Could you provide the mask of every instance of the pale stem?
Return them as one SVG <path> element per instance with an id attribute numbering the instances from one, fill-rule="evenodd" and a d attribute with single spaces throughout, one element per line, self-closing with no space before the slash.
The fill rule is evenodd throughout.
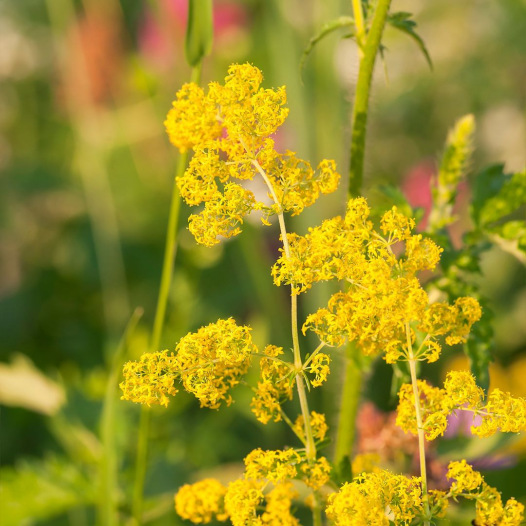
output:
<path id="1" fill-rule="evenodd" d="M 418 436 L 419 456 L 420 468 L 422 483 L 422 499 L 424 503 L 426 518 L 423 523 L 427 526 L 429 526 L 429 522 L 428 520 L 430 513 L 427 492 L 427 477 L 426 468 L 425 445 L 425 436 L 423 427 L 422 414 L 419 392 L 417 381 L 416 366 L 416 361 L 413 353 L 410 328 L 408 322 L 405 325 L 408 350 L 410 371 L 414 397 L 417 425 Z"/>
<path id="2" fill-rule="evenodd" d="M 301 410 L 304 420 L 306 443 L 306 456 L 309 461 L 316 461 L 316 447 L 312 431 L 310 416 L 304 381 L 302 374 L 303 368 L 299 343 L 298 328 L 298 320 L 297 295 L 292 289 L 291 294 L 291 316 L 294 363 L 296 371 L 296 383 Z M 290 247 L 288 241 L 286 227 L 282 209 L 276 193 L 270 180 L 265 172 L 257 160 L 253 158 L 252 163 L 265 182 L 275 203 L 279 208 L 278 219 L 285 256 L 290 259 Z M 318 502 L 317 495 L 313 494 L 315 502 L 313 509 L 314 526 L 321 526 L 321 508 Z"/>

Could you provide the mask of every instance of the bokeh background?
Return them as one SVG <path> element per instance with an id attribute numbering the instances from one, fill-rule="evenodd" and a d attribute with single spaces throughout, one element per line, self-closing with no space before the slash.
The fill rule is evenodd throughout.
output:
<path id="1" fill-rule="evenodd" d="M 147 348 L 157 297 L 176 154 L 164 133 L 163 121 L 175 92 L 190 76 L 183 49 L 187 0 L 1 0 L 0 11 L 0 479 L 5 524 L 92 525 L 96 522 L 97 479 L 105 452 L 101 442 L 100 419 L 113 356 L 129 316 L 138 306 L 144 311 L 125 357 L 134 360 Z M 393 0 L 393 9 L 412 12 L 434 63 L 431 71 L 415 43 L 393 29 L 386 30 L 384 60 L 376 69 L 367 146 L 365 192 L 374 202 L 376 186 L 389 182 L 400 186 L 413 206 L 429 207 L 429 180 L 435 172 L 447 131 L 458 117 L 473 112 L 478 126 L 472 174 L 488 163 L 504 162 L 507 171 L 521 170 L 526 163 L 526 2 L 522 0 L 440 0 Z M 263 70 L 267 87 L 287 85 L 290 115 L 277 143 L 316 163 L 323 158 L 336 158 L 342 174 L 347 172 L 351 105 L 358 68 L 356 44 L 336 33 L 323 40 L 310 55 L 300 76 L 298 64 L 309 39 L 326 22 L 350 11 L 350 2 L 331 0 L 215 0 L 214 5 L 214 47 L 204 64 L 203 81 L 222 80 L 230 63 L 249 61 Z M 162 346 L 171 350 L 182 335 L 218 318 L 231 316 L 253 326 L 256 342 L 289 346 L 287 293 L 272 286 L 269 268 L 277 254 L 277 230 L 247 224 L 244 235 L 210 249 L 197 246 L 186 228 L 187 207 L 182 206 L 175 271 Z M 154 407 L 146 488 L 148 521 L 152 524 L 176 524 L 172 494 L 182 484 L 203 473 L 235 471 L 242 457 L 255 447 L 276 448 L 293 439 L 282 424 L 259 425 L 249 411 L 250 390 L 238 388 L 235 405 L 219 412 L 199 411 L 197 402 L 181 392 L 166 410 Z M 526 396 L 526 276 L 523 263 L 495 247 L 483 255 L 481 285 L 496 314 L 494 324 L 496 339 L 491 383 L 517 395 Z M 487 467 L 486 477 L 508 496 L 525 499 L 526 441 L 519 439 L 474 446 L 466 436 L 449 444 L 449 450 L 467 449 Z M 140 407 L 118 401 L 116 417 L 119 494 L 124 518 L 128 512 Z M 373 399 L 380 410 L 393 410 L 388 369 L 375 363 L 364 386 L 364 401 Z M 345 189 L 324 199 L 292 224 L 296 232 L 344 210 Z M 315 395 L 313 405 L 334 420 L 338 406 L 340 368 L 336 367 L 325 393 Z M 331 287 L 321 285 L 307 295 L 302 305 L 304 316 L 327 298 Z M 367 405 L 361 423 L 364 435 L 389 425 Z M 467 366 L 455 350 L 429 373 L 438 379 L 447 367 Z M 469 189 L 466 185 L 459 200 L 458 242 L 466 225 Z"/>

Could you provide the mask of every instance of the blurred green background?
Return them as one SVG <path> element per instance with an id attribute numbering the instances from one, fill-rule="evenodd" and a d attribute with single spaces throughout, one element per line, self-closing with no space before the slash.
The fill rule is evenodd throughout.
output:
<path id="1" fill-rule="evenodd" d="M 0 468 L 1 499 L 8 512 L 6 524 L 94 525 L 98 475 L 104 452 L 100 434 L 100 418 L 113 354 L 130 315 L 137 306 L 145 311 L 130 342 L 127 359 L 135 359 L 146 349 L 155 310 L 176 154 L 166 138 L 162 122 L 176 91 L 191 75 L 183 54 L 186 0 L 2 0 L 0 7 Z M 434 63 L 431 71 L 414 43 L 391 28 L 385 34 L 384 66 L 377 65 L 369 121 L 365 191 L 374 200 L 374 186 L 388 182 L 400 185 L 414 207 L 429 205 L 429 186 L 447 131 L 458 117 L 473 112 L 477 122 L 474 173 L 487 163 L 504 162 L 508 171 L 521 170 L 526 163 L 526 2 L 522 0 L 440 0 L 393 0 L 393 10 L 412 12 Z M 290 116 L 277 141 L 281 148 L 289 148 L 315 163 L 324 158 L 335 158 L 343 175 L 347 174 L 351 103 L 357 74 L 357 51 L 354 42 L 333 33 L 314 49 L 301 76 L 298 66 L 303 48 L 324 23 L 342 14 L 350 14 L 350 2 L 331 0 L 215 0 L 214 5 L 214 47 L 204 64 L 203 81 L 222 80 L 230 63 L 250 61 L 264 71 L 266 87 L 287 85 Z M 272 286 L 269 268 L 277 254 L 277 230 L 248 224 L 240 237 L 210 249 L 197 246 L 186 228 L 187 207 L 182 206 L 175 274 L 162 344 L 172 350 L 180 336 L 218 318 L 231 316 L 253 327 L 256 343 L 289 346 L 287 293 Z M 199 410 L 197 402 L 181 392 L 168 408 L 154 408 L 146 489 L 148 518 L 152 524 L 174 524 L 173 491 L 200 472 L 218 469 L 225 477 L 253 447 L 279 447 L 293 438 L 282 424 L 259 425 L 249 411 L 250 390 L 238 388 L 235 405 L 220 412 Z M 484 255 L 482 287 L 495 311 L 496 347 L 491 382 L 517 395 L 526 396 L 526 276 L 523 265 L 507 253 L 494 248 Z M 125 517 L 129 506 L 139 407 L 118 401 L 115 424 L 121 506 Z M 487 472 L 487 481 L 498 485 L 505 495 L 525 499 L 525 441 L 505 445 L 516 457 L 511 468 Z M 291 223 L 298 232 L 344 210 L 345 187 Z M 391 409 L 388 369 L 378 364 L 364 390 L 384 409 Z M 328 389 L 314 395 L 313 408 L 336 418 L 340 378 L 335 367 Z M 326 300 L 330 286 L 319 286 L 306 296 L 302 306 L 304 316 Z M 470 189 L 465 188 L 459 209 L 458 240 L 465 228 Z M 440 377 L 444 362 L 430 374 Z"/>

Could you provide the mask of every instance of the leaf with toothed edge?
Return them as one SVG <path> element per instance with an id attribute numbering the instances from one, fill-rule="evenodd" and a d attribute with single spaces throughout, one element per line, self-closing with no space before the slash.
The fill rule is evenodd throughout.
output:
<path id="1" fill-rule="evenodd" d="M 393 13 L 388 16 L 387 21 L 391 26 L 401 31 L 414 40 L 425 57 L 430 69 L 433 69 L 432 61 L 426 46 L 423 40 L 415 31 L 416 25 L 417 25 L 415 21 L 411 19 L 411 13 L 405 12 L 396 12 L 398 13 Z"/>

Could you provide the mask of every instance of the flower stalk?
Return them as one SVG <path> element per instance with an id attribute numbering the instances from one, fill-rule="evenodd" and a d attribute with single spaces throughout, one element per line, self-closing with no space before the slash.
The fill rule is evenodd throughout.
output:
<path id="1" fill-rule="evenodd" d="M 366 132 L 368 110 L 373 71 L 389 9 L 391 0 L 379 0 L 373 18 L 371 27 L 367 35 L 365 25 L 361 0 L 352 0 L 358 46 L 360 55 L 360 65 L 353 109 L 350 154 L 350 165 L 348 195 L 349 199 L 360 195 L 362 186 L 365 150 Z M 361 390 L 362 368 L 359 364 L 359 349 L 351 343 L 347 345 L 346 362 L 340 407 L 340 411 L 334 456 L 334 462 L 338 466 L 345 461 L 346 457 L 350 457 L 355 438 L 355 424 Z"/>

